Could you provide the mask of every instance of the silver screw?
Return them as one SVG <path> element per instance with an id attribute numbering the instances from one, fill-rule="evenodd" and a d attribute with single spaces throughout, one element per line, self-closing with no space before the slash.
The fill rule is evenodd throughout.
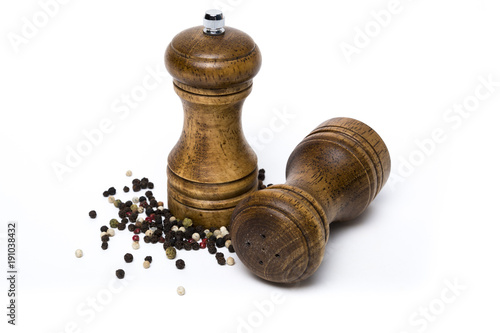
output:
<path id="1" fill-rule="evenodd" d="M 207 11 L 206 11 L 203 22 L 204 28 L 204 33 L 210 35 L 222 35 L 225 31 L 224 27 L 225 23 L 225 18 L 221 10 L 212 9 Z"/>

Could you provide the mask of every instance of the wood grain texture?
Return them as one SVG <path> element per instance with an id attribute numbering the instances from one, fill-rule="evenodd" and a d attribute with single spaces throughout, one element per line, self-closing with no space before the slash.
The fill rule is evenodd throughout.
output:
<path id="1" fill-rule="evenodd" d="M 242 199 L 257 189 L 257 158 L 244 136 L 241 124 L 241 113 L 244 100 L 251 93 L 253 77 L 259 72 L 261 64 L 261 53 L 254 41 L 246 34 L 236 29 L 228 27 L 223 35 L 205 35 L 202 26 L 188 29 L 175 36 L 165 52 L 165 62 L 167 69 L 174 79 L 174 89 L 181 99 L 184 111 L 184 121 L 182 134 L 176 145 L 169 154 L 167 170 L 168 184 L 168 207 L 177 218 L 188 217 L 206 227 L 228 226 L 234 208 Z"/>
<path id="2" fill-rule="evenodd" d="M 387 147 L 375 131 L 360 121 L 348 118 L 333 118 L 321 124 L 304 139 L 294 150 L 288 160 L 286 170 L 286 183 L 282 185 L 275 185 L 252 194 L 239 203 L 233 213 L 230 227 L 233 245 L 239 258 L 253 273 L 266 280 L 282 283 L 291 283 L 301 281 L 311 276 L 321 264 L 329 234 L 329 224 L 334 221 L 343 221 L 353 219 L 362 213 L 379 192 L 388 179 L 390 171 L 390 157 Z"/>

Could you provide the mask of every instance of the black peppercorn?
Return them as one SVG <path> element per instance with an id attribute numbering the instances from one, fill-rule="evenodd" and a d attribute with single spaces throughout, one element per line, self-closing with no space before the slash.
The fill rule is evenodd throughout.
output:
<path id="1" fill-rule="evenodd" d="M 124 186 L 123 190 L 126 194 L 127 193 L 130 191 L 130 188 L 127 186 Z"/>
<path id="2" fill-rule="evenodd" d="M 164 242 L 165 244 L 165 238 L 163 237 L 159 237 L 158 240 L 158 242 L 163 244 Z"/>
<path id="3" fill-rule="evenodd" d="M 141 196 L 139 199 L 140 204 L 141 203 L 148 200 L 147 199 L 145 196 Z"/>
<path id="4" fill-rule="evenodd" d="M 215 255 L 216 258 L 223 258 L 224 256 L 225 255 L 221 252 L 217 252 Z"/>
<path id="5" fill-rule="evenodd" d="M 117 270 L 116 271 L 116 275 L 118 279 L 123 279 L 125 275 L 125 274 L 124 270 L 120 269 L 119 269 Z"/>
<path id="6" fill-rule="evenodd" d="M 261 174 L 265 174 L 265 169 L 261 168 L 263 169 L 259 169 L 258 173 Z"/>
<path id="7" fill-rule="evenodd" d="M 219 238 L 217 238 L 216 242 L 216 246 L 219 248 L 221 248 L 225 246 L 225 241 L 223 237 Z"/>
<path id="8" fill-rule="evenodd" d="M 210 254 L 214 254 L 218 251 L 217 250 L 216 248 L 211 246 L 207 246 L 208 251 Z"/>
<path id="9" fill-rule="evenodd" d="M 154 209 L 150 207 L 149 206 L 146 210 L 146 215 L 151 216 L 149 215 L 154 214 Z"/>
<path id="10" fill-rule="evenodd" d="M 228 248 L 228 249 L 230 253 L 234 253 L 235 251 L 233 245 L 231 244 Z"/>
<path id="11" fill-rule="evenodd" d="M 179 269 L 184 269 L 185 267 L 185 263 L 182 259 L 178 259 L 176 262 L 176 267 Z"/>
<path id="12" fill-rule="evenodd" d="M 136 178 L 137 179 L 133 179 L 132 182 L 133 185 L 141 183 L 140 182 L 140 180 Z"/>
<path id="13" fill-rule="evenodd" d="M 151 237 L 149 236 L 144 236 L 144 242 L 146 243 L 150 243 L 151 241 Z"/>
<path id="14" fill-rule="evenodd" d="M 265 174 L 263 173 L 259 173 L 258 178 L 258 180 L 263 181 L 265 180 Z"/>
<path id="15" fill-rule="evenodd" d="M 131 207 L 133 204 L 134 203 L 130 200 L 129 200 L 125 202 L 125 206 L 127 207 Z"/>
<path id="16" fill-rule="evenodd" d="M 152 256 L 146 256 L 144 260 L 149 262 L 152 263 Z"/>
<path id="17" fill-rule="evenodd" d="M 195 242 L 193 242 L 192 245 L 192 249 L 196 251 L 200 249 L 200 247 L 199 243 Z"/>
<path id="18" fill-rule="evenodd" d="M 217 239 L 216 236 L 213 235 L 209 237 L 208 241 L 211 242 L 216 242 Z"/>
<path id="19" fill-rule="evenodd" d="M 177 250 L 180 250 L 184 248 L 184 245 L 182 241 L 180 240 L 179 240 L 175 242 L 175 245 L 174 245 Z"/>
<path id="20" fill-rule="evenodd" d="M 119 223 L 117 228 L 121 231 L 126 229 L 127 225 L 127 224 L 122 222 L 120 223 Z"/>
<path id="21" fill-rule="evenodd" d="M 133 224 L 129 224 L 128 227 L 127 227 L 130 232 L 133 232 L 136 228 L 137 227 Z"/>
<path id="22" fill-rule="evenodd" d="M 101 226 L 100 231 L 103 232 L 107 232 L 108 228 L 107 226 Z"/>
<path id="23" fill-rule="evenodd" d="M 154 235 L 158 237 L 161 237 L 163 233 L 162 232 L 162 231 L 158 229 L 154 231 L 153 234 Z"/>
<path id="24" fill-rule="evenodd" d="M 142 182 L 142 180 L 140 184 L 141 189 L 146 189 L 147 187 L 147 183 L 146 182 Z"/>
<path id="25" fill-rule="evenodd" d="M 142 189 L 141 188 L 139 184 L 134 184 L 132 188 L 132 189 L 134 192 L 138 192 Z"/>
<path id="26" fill-rule="evenodd" d="M 108 242 L 102 242 L 101 248 L 104 250 L 107 250 L 108 248 Z"/>
<path id="27" fill-rule="evenodd" d="M 148 183 L 149 181 L 150 180 L 146 177 L 144 177 L 141 179 L 141 183 L 142 182 Z"/>
<path id="28" fill-rule="evenodd" d="M 129 263 L 133 261 L 133 255 L 129 253 L 128 253 L 124 255 L 124 258 L 125 262 Z"/>
<path id="29" fill-rule="evenodd" d="M 147 184 L 147 188 L 152 189 L 154 188 L 154 184 L 152 182 L 148 182 Z"/>
<path id="30" fill-rule="evenodd" d="M 213 233 L 217 228 L 213 227 L 211 227 L 210 226 L 209 231 Z"/>
<path id="31" fill-rule="evenodd" d="M 101 237 L 101 241 L 104 242 L 108 242 L 110 238 L 109 239 L 109 235 L 104 235 Z"/>
<path id="32" fill-rule="evenodd" d="M 127 217 L 126 212 L 124 210 L 120 210 L 118 213 L 118 215 L 120 218 L 124 218 Z"/>
<path id="33" fill-rule="evenodd" d="M 89 213 L 90 218 L 95 219 L 97 215 L 95 210 L 91 210 Z"/>
<path id="34" fill-rule="evenodd" d="M 192 248 L 192 244 L 188 242 L 185 242 L 184 244 L 184 248 L 186 251 L 190 251 Z"/>
<path id="35" fill-rule="evenodd" d="M 154 199 L 150 199 L 150 205 L 153 207 L 158 207 L 158 204 L 156 200 Z"/>
<path id="36" fill-rule="evenodd" d="M 108 197 L 110 195 L 108 191 L 104 191 L 103 194 L 104 197 Z"/>
<path id="37" fill-rule="evenodd" d="M 156 244 L 158 241 L 158 236 L 153 235 L 151 238 L 151 242 L 152 244 Z"/>
<path id="38" fill-rule="evenodd" d="M 164 251 L 165 250 L 170 246 L 169 242 L 164 242 L 163 247 Z"/>
<path id="39" fill-rule="evenodd" d="M 217 261 L 219 265 L 225 265 L 226 263 L 226 259 L 223 257 L 219 257 L 221 258 L 217 258 Z"/>
<path id="40" fill-rule="evenodd" d="M 153 196 L 153 195 L 152 191 L 149 190 L 145 192 L 145 196 L 149 198 Z"/>
<path id="41" fill-rule="evenodd" d="M 114 187 L 110 187 L 108 190 L 109 195 L 115 195 L 116 193 L 116 189 Z"/>

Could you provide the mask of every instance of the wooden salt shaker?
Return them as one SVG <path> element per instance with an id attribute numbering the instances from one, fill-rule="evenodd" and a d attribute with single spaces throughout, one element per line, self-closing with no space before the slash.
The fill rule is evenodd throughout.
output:
<path id="1" fill-rule="evenodd" d="M 282 185 L 275 185 L 252 194 L 241 202 L 234 210 L 230 227 L 233 245 L 239 258 L 253 273 L 266 280 L 282 283 L 291 283 L 303 280 L 311 276 L 318 268 L 322 261 L 329 236 L 329 222 L 351 220 L 362 213 L 379 192 L 388 179 L 390 171 L 390 157 L 387 147 L 375 131 L 360 121 L 348 118 L 335 118 L 322 123 L 297 146 L 289 158 L 286 169 L 286 183 Z"/>
<path id="2" fill-rule="evenodd" d="M 251 91 L 253 78 L 259 71 L 261 64 L 261 55 L 259 49 L 251 37 L 239 30 L 224 26 L 224 18 L 221 11 L 211 10 L 206 13 L 203 26 L 194 27 L 183 31 L 173 38 L 166 51 L 165 62 L 168 71 L 173 77 L 175 91 L 181 98 L 184 110 L 184 123 L 181 137 L 169 155 L 167 168 L 168 184 L 168 208 L 178 218 L 189 217 L 206 228 L 228 226 L 233 209 L 244 198 L 257 189 L 258 181 L 257 156 L 245 139 L 242 129 L 241 120 L 242 104 Z"/>

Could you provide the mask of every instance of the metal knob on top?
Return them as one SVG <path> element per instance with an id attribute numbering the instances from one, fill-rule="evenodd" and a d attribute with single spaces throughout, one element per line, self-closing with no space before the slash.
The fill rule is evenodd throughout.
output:
<path id="1" fill-rule="evenodd" d="M 206 11 L 203 22 L 204 28 L 204 33 L 211 35 L 219 35 L 225 32 L 224 25 L 225 27 L 225 18 L 221 10 L 212 9 L 207 11 Z"/>

